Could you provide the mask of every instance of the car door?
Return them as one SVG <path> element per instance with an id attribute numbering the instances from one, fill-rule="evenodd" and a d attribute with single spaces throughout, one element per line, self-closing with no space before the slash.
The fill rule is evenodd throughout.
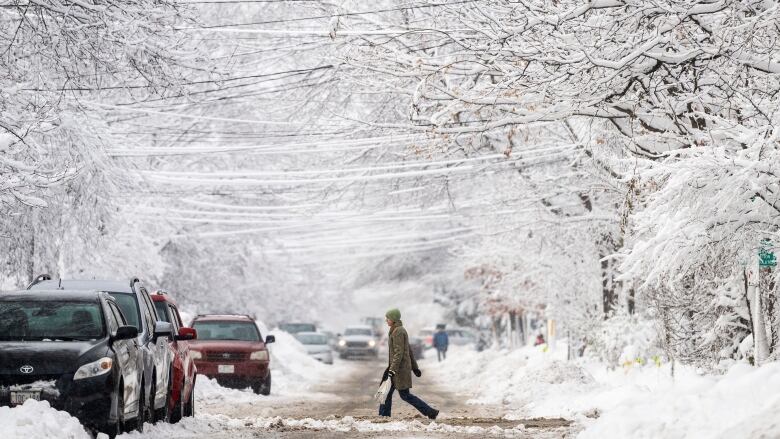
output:
<path id="1" fill-rule="evenodd" d="M 141 394 L 140 381 L 142 362 L 139 356 L 137 340 L 133 339 L 121 340 L 113 342 L 112 347 L 119 363 L 123 382 L 123 400 L 124 414 L 130 414 L 126 417 L 131 417 L 135 415 Z M 127 321 L 116 303 L 108 300 L 107 305 L 110 313 L 109 318 L 116 321 L 116 327 L 127 325 Z M 111 334 L 115 333 L 117 329 L 112 329 Z"/>

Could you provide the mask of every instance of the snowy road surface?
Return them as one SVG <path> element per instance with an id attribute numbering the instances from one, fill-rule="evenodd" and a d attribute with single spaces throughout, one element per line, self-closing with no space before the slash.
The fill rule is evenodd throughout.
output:
<path id="1" fill-rule="evenodd" d="M 200 396 L 197 417 L 176 425 L 150 426 L 144 435 L 133 433 L 123 437 L 166 438 L 233 438 L 237 437 L 306 438 L 324 437 L 345 438 L 467 438 L 493 437 L 548 438 L 573 437 L 578 429 L 569 426 L 569 422 L 563 419 L 505 420 L 500 407 L 468 405 L 451 390 L 436 386 L 425 375 L 415 381 L 413 392 L 441 411 L 440 418 L 435 422 L 422 417 L 410 406 L 395 395 L 392 420 L 376 416 L 377 406 L 371 397 L 384 365 L 377 361 L 338 362 L 335 366 L 341 373 L 337 379 L 324 382 L 304 394 L 263 398 L 250 393 L 218 388 L 208 381 L 205 385 L 212 388 Z"/>

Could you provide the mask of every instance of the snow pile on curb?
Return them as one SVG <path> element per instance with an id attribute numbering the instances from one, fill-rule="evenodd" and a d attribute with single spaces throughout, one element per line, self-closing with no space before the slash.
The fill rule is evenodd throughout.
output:
<path id="1" fill-rule="evenodd" d="M 336 377 L 337 369 L 332 365 L 325 365 L 307 354 L 302 344 L 293 336 L 285 331 L 274 330 L 269 333 L 275 336 L 276 342 L 268 347 L 271 353 L 272 381 L 272 393 L 286 395 L 308 391 L 314 385 L 329 381 Z"/>
<path id="2" fill-rule="evenodd" d="M 757 368 L 742 363 L 734 365 L 725 375 L 702 375 L 693 368 L 678 365 L 673 379 L 669 364 L 655 365 L 632 365 L 610 370 L 604 363 L 585 360 L 565 362 L 565 347 L 553 352 L 539 347 L 527 347 L 511 351 L 490 350 L 479 353 L 472 350 L 456 349 L 449 353 L 446 361 L 437 363 L 426 360 L 430 374 L 444 385 L 457 382 L 460 393 L 464 390 L 473 392 L 469 404 L 503 405 L 508 420 L 532 417 L 562 417 L 574 420 L 584 427 L 578 439 L 656 439 L 710 438 L 733 439 L 767 437 L 780 437 L 780 363 L 773 363 Z"/>
<path id="3" fill-rule="evenodd" d="M 625 386 L 611 390 L 608 398 L 602 397 L 598 398 L 605 409 L 600 419 L 586 421 L 587 429 L 579 435 L 580 439 L 622 438 L 647 439 L 660 437 L 674 439 L 716 438 L 731 439 L 763 437 L 780 437 L 780 418 L 777 414 L 780 407 L 780 363 L 772 363 L 759 368 L 743 364 L 734 365 L 724 376 L 699 375 L 689 368 L 678 368 L 675 380 L 666 374 L 654 383 L 640 387 Z"/>
<path id="4" fill-rule="evenodd" d="M 53 409 L 46 401 L 27 400 L 23 405 L 12 407 L 0 407 L 0 437 L 5 438 L 46 439 L 52 438 L 73 439 L 91 439 L 91 435 L 87 433 L 79 421 L 65 412 Z"/>

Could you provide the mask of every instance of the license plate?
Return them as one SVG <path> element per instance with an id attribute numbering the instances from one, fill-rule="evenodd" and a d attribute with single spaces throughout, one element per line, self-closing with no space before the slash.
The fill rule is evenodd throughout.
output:
<path id="1" fill-rule="evenodd" d="M 14 391 L 10 393 L 10 399 L 11 405 L 18 405 L 23 404 L 26 400 L 31 399 L 40 401 L 41 391 Z"/>
<path id="2" fill-rule="evenodd" d="M 218 373 L 223 373 L 230 374 L 234 373 L 235 368 L 234 365 L 218 365 Z"/>

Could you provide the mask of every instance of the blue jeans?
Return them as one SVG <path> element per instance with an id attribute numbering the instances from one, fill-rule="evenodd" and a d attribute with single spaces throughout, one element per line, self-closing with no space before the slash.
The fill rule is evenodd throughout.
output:
<path id="1" fill-rule="evenodd" d="M 431 417 L 436 411 L 423 401 L 410 393 L 409 389 L 405 389 L 403 390 L 398 390 L 401 399 L 405 401 L 417 409 L 422 414 L 427 417 Z M 379 416 L 384 416 L 388 417 L 391 416 L 392 400 L 393 394 L 396 389 L 394 385 L 392 385 L 384 404 L 380 404 L 379 409 Z"/>

